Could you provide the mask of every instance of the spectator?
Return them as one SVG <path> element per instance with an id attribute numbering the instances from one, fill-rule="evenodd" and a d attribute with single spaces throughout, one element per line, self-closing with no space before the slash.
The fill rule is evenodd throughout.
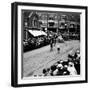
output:
<path id="1" fill-rule="evenodd" d="M 58 72 L 57 75 L 63 75 L 63 67 L 59 67 L 61 68 L 58 68 Z"/>
<path id="2" fill-rule="evenodd" d="M 64 65 L 63 71 L 63 75 L 70 75 L 70 72 L 67 70 L 68 66 L 66 65 Z"/>
<path id="3" fill-rule="evenodd" d="M 77 75 L 77 72 L 74 66 L 73 62 L 69 62 L 68 68 L 67 69 L 70 73 L 70 75 Z"/>
<path id="4" fill-rule="evenodd" d="M 43 69 L 43 72 L 44 76 L 47 76 L 47 72 L 46 69 Z"/>
<path id="5" fill-rule="evenodd" d="M 51 68 L 52 71 L 56 70 L 56 66 L 54 65 L 52 65 Z"/>
<path id="6" fill-rule="evenodd" d="M 80 75 L 80 58 L 79 58 L 75 60 L 74 65 L 78 75 Z"/>
<path id="7" fill-rule="evenodd" d="M 58 69 L 57 69 L 53 71 L 53 76 L 56 76 L 58 73 Z"/>
<path id="8" fill-rule="evenodd" d="M 57 68 L 63 68 L 63 65 L 61 64 L 59 64 L 58 63 Z"/>

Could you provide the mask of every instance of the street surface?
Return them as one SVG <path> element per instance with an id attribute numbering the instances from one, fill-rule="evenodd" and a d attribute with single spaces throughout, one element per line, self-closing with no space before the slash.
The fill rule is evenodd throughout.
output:
<path id="1" fill-rule="evenodd" d="M 50 45 L 42 47 L 38 49 L 24 53 L 23 54 L 23 76 L 26 77 L 32 76 L 35 75 L 42 75 L 42 71 L 44 68 L 48 68 L 55 63 L 61 59 L 65 60 L 66 58 L 67 60 L 67 56 L 69 53 L 73 53 L 78 49 L 80 49 L 80 42 L 77 40 L 73 40 L 71 41 L 65 41 L 64 43 L 60 43 L 60 53 L 58 54 L 56 46 L 53 48 L 53 51 L 50 51 Z"/>

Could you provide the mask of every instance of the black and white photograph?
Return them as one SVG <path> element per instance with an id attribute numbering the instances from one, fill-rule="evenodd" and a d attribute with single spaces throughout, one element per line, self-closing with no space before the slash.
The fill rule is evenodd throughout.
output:
<path id="1" fill-rule="evenodd" d="M 42 11 L 24 10 L 22 10 L 22 20 L 23 42 L 23 69 L 22 71 L 23 77 L 30 77 L 32 76 L 37 77 L 44 76 L 42 77 L 51 76 L 57 76 L 72 75 L 72 76 L 76 75 L 80 75 L 80 66 L 81 62 L 80 53 L 80 13 L 68 12 L 58 12 Z"/>
<path id="2" fill-rule="evenodd" d="M 86 34 L 87 30 L 86 25 L 86 7 L 71 7 L 66 6 L 66 7 L 62 5 L 61 7 L 59 6 L 55 7 L 54 5 L 49 6 L 51 5 L 42 4 L 41 6 L 36 4 L 25 4 L 25 7 L 23 2 L 22 4 L 19 3 L 15 3 L 15 4 L 17 8 L 15 9 L 17 20 L 14 22 L 18 22 L 14 24 L 16 24 L 17 36 L 17 60 L 16 65 L 18 65 L 14 67 L 18 67 L 16 71 L 17 72 L 19 73 L 15 74 L 18 78 L 17 79 L 17 83 L 20 84 L 32 84 L 30 85 L 37 83 L 39 84 L 44 83 L 48 85 L 48 83 L 58 82 L 56 83 L 59 83 L 57 84 L 67 82 L 65 83 L 72 82 L 86 82 L 87 67 L 86 66 L 87 59 L 85 55 L 86 55 Z"/>

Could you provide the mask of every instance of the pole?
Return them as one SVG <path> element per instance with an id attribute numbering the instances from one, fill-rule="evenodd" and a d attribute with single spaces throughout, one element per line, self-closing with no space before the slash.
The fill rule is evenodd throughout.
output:
<path id="1" fill-rule="evenodd" d="M 57 29 L 57 36 L 59 34 L 59 30 L 58 32 L 59 26 L 59 18 L 57 13 L 57 24 L 58 22 Z"/>

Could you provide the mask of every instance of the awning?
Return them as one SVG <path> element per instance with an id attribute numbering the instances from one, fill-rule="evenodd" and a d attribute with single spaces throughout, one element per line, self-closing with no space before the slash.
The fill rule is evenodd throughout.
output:
<path id="1" fill-rule="evenodd" d="M 44 31 L 40 31 L 42 35 L 48 36 L 47 35 Z"/>
<path id="2" fill-rule="evenodd" d="M 33 30 L 29 30 L 29 31 L 32 35 L 36 37 L 37 36 L 46 35 L 44 36 L 48 35 L 43 31 Z"/>

